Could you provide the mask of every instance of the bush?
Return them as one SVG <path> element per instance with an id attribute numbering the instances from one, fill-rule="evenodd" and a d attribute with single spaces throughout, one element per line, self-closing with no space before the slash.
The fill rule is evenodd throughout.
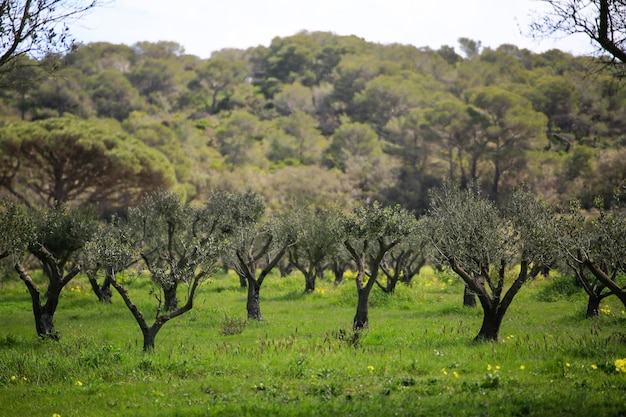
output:
<path id="1" fill-rule="evenodd" d="M 225 312 L 224 316 L 224 320 L 220 323 L 221 327 L 220 334 L 224 336 L 231 335 L 241 334 L 245 328 L 247 323 L 246 319 L 238 317 L 234 317 L 228 316 Z"/>
<path id="2" fill-rule="evenodd" d="M 537 294 L 538 301 L 551 302 L 555 302 L 559 300 L 569 298 L 580 292 L 581 288 L 574 277 L 557 275 L 553 278 L 545 285 L 541 289 Z"/>

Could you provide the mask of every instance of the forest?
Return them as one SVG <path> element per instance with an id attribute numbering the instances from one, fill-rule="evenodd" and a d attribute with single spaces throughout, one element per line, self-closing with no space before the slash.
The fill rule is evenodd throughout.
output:
<path id="1" fill-rule="evenodd" d="M 87 205 L 97 203 L 102 213 L 126 211 L 148 193 L 163 188 L 177 192 L 185 202 L 204 202 L 213 190 L 237 192 L 251 187 L 263 196 L 270 211 L 278 211 L 294 198 L 318 207 L 339 203 L 345 210 L 364 203 L 398 204 L 421 215 L 428 210 L 429 190 L 450 180 L 465 187 L 476 182 L 491 200 L 497 201 L 522 183 L 551 205 L 567 207 L 571 199 L 580 200 L 583 209 L 591 209 L 599 195 L 607 208 L 617 203 L 615 191 L 626 177 L 624 166 L 624 117 L 626 93 L 612 73 L 599 70 L 592 57 L 570 55 L 555 49 L 540 54 L 506 44 L 495 49 L 483 48 L 478 40 L 461 38 L 458 45 L 434 50 L 399 44 L 384 45 L 367 42 L 357 37 L 321 32 L 304 32 L 273 40 L 270 45 L 217 51 L 208 60 L 185 54 L 183 46 L 170 42 L 142 42 L 131 46 L 103 43 L 77 44 L 67 53 L 48 54 L 36 61 L 23 55 L 3 72 L 0 99 L 0 193 L 34 206 L 48 206 L 58 201 Z"/>

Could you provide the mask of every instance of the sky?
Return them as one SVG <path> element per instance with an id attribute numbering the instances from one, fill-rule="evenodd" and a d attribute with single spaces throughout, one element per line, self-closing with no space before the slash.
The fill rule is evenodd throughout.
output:
<path id="1" fill-rule="evenodd" d="M 459 51 L 457 39 L 463 37 L 482 42 L 483 47 L 497 48 L 501 44 L 512 44 L 538 53 L 555 48 L 577 55 L 588 54 L 593 50 L 588 40 L 581 35 L 557 39 L 534 40 L 527 33 L 533 14 L 541 11 L 542 3 L 536 0 L 173 0 L 105 0 L 105 4 L 95 9 L 71 26 L 73 36 L 81 43 L 102 42 L 131 45 L 140 41 L 174 41 L 183 46 L 186 53 L 209 59 L 212 52 L 225 48 L 244 49 L 261 45 L 268 46 L 273 38 L 291 36 L 303 30 L 332 32 L 338 35 L 355 35 L 368 41 L 384 44 L 397 43 L 437 49 L 443 45 L 455 47 Z"/>

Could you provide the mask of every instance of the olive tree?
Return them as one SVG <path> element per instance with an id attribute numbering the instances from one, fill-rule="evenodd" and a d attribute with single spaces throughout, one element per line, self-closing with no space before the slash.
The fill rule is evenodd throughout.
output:
<path id="1" fill-rule="evenodd" d="M 190 207 L 181 203 L 175 194 L 160 191 L 148 197 L 142 206 L 130 211 L 128 220 L 114 218 L 101 229 L 97 237 L 89 246 L 91 257 L 98 266 L 103 269 L 106 277 L 124 301 L 139 326 L 143 336 L 143 352 L 154 351 L 156 336 L 165 323 L 191 310 L 199 287 L 212 273 L 221 257 L 223 247 L 220 236 L 212 226 L 211 214 L 205 210 Z M 131 298 L 126 284 L 117 278 L 117 273 L 125 273 L 130 266 L 143 261 L 152 281 L 156 284 L 151 293 L 156 301 L 156 316 L 152 325 Z M 182 285 L 186 287 L 185 302 L 180 306 L 177 301 L 175 289 Z"/>
<path id="2" fill-rule="evenodd" d="M 552 265 L 556 256 L 557 226 L 552 210 L 533 196 L 529 191 L 518 189 L 510 195 L 504 205 L 498 208 L 494 202 L 482 197 L 476 188 L 461 190 L 450 184 L 445 185 L 431 192 L 431 207 L 428 213 L 430 236 L 438 262 L 451 268 L 477 296 L 483 311 L 483 321 L 475 341 L 497 341 L 502 321 L 514 298 L 528 279 L 547 265 Z"/>
<path id="3" fill-rule="evenodd" d="M 248 319 L 262 320 L 260 305 L 260 291 L 264 280 L 285 254 L 288 248 L 293 242 L 292 236 L 287 227 L 287 222 L 277 216 L 264 220 L 265 206 L 262 196 L 250 189 L 244 192 L 233 193 L 216 191 L 210 197 L 206 208 L 214 214 L 216 229 L 229 236 L 229 246 L 226 257 L 227 264 L 235 270 L 239 276 L 247 281 L 247 302 L 246 306 Z"/>
<path id="4" fill-rule="evenodd" d="M 96 230 L 97 221 L 92 212 L 60 205 L 43 210 L 30 209 L 9 200 L 4 200 L 0 206 L 0 236 L 0 257 L 9 257 L 19 277 L 25 284 L 31 299 L 37 336 L 58 340 L 59 336 L 53 321 L 59 302 L 60 294 L 65 287 L 81 270 L 79 255 Z M 27 254 L 34 257 L 41 268 L 46 281 L 46 288 L 43 294 L 39 283 L 33 279 L 24 261 Z"/>
<path id="5" fill-rule="evenodd" d="M 340 233 L 340 212 L 335 208 L 318 209 L 304 205 L 296 205 L 287 211 L 286 216 L 294 233 L 295 240 L 293 245 L 289 247 L 288 254 L 291 264 L 301 272 L 305 279 L 305 294 L 315 290 L 316 278 L 322 275 L 325 262 L 330 259 L 331 255 L 336 252 L 341 244 Z"/>
<path id="6" fill-rule="evenodd" d="M 420 273 L 421 268 L 425 265 L 430 253 L 430 243 L 426 231 L 426 224 L 425 220 L 420 220 L 416 225 L 415 230 L 404 240 L 389 251 L 381 264 L 381 269 L 386 277 L 386 282 L 383 286 L 378 280 L 377 282 L 379 287 L 386 293 L 393 293 L 398 283 L 411 284 L 413 277 Z"/>
<path id="7" fill-rule="evenodd" d="M 158 288 L 159 307 L 167 311 L 175 311 L 178 307 L 177 290 L 180 283 L 189 281 L 189 272 L 193 273 L 197 267 L 197 263 L 201 260 L 196 252 L 205 249 L 202 245 L 212 239 L 211 235 L 205 236 L 199 228 L 200 216 L 197 209 L 183 203 L 177 193 L 160 190 L 147 196 L 139 207 L 129 209 L 128 217 L 130 224 L 140 234 L 139 239 L 141 243 L 140 256 L 152 279 Z"/>
<path id="8" fill-rule="evenodd" d="M 586 315 L 588 318 L 597 316 L 600 304 L 603 299 L 614 294 L 626 307 L 626 283 L 623 276 L 626 271 L 626 245 L 623 240 L 626 233 L 626 220 L 621 212 L 607 212 L 602 205 L 602 200 L 598 198 L 596 202 L 596 207 L 599 211 L 599 215 L 593 218 L 583 215 L 579 201 L 572 202 L 570 215 L 562 219 L 561 224 L 563 236 L 561 248 L 564 260 L 575 274 L 578 281 L 589 296 Z"/>
<path id="9" fill-rule="evenodd" d="M 379 271 L 385 257 L 390 250 L 409 237 L 415 228 L 416 221 L 414 215 L 399 206 L 384 206 L 377 202 L 368 206 L 358 206 L 342 219 L 342 234 L 344 241 L 344 245 L 356 266 L 357 271 L 356 286 L 358 297 L 356 313 L 353 322 L 353 330 L 363 330 L 369 326 L 369 296 L 378 278 Z"/>

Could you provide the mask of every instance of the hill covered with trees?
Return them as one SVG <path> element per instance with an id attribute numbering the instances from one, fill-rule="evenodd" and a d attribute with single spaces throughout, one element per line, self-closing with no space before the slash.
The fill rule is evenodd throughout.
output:
<path id="1" fill-rule="evenodd" d="M 100 43 L 81 45 L 64 55 L 49 55 L 36 64 L 21 56 L 19 66 L 2 74 L 0 100 L 0 193 L 34 204 L 66 199 L 81 203 L 100 201 L 104 210 L 119 210 L 133 204 L 141 194 L 162 187 L 178 192 L 188 201 L 205 201 L 212 190 L 239 191 L 252 187 L 262 194 L 271 210 L 279 209 L 289 198 L 297 197 L 318 207 L 337 202 L 347 208 L 356 202 L 398 203 L 419 213 L 428 207 L 428 190 L 449 178 L 463 186 L 477 181 L 494 201 L 522 182 L 528 185 L 537 195 L 559 205 L 577 197 L 588 208 L 598 194 L 610 205 L 615 188 L 626 178 L 626 138 L 624 134 L 626 93 L 609 73 L 597 71 L 592 59 L 552 50 L 540 54 L 506 44 L 494 49 L 482 48 L 480 42 L 461 38 L 457 49 L 448 45 L 436 50 L 397 44 L 383 45 L 325 32 L 302 32 L 290 37 L 275 38 L 270 45 L 217 51 L 208 60 L 185 54 L 182 46 L 173 42 L 139 43 L 131 46 Z"/>

